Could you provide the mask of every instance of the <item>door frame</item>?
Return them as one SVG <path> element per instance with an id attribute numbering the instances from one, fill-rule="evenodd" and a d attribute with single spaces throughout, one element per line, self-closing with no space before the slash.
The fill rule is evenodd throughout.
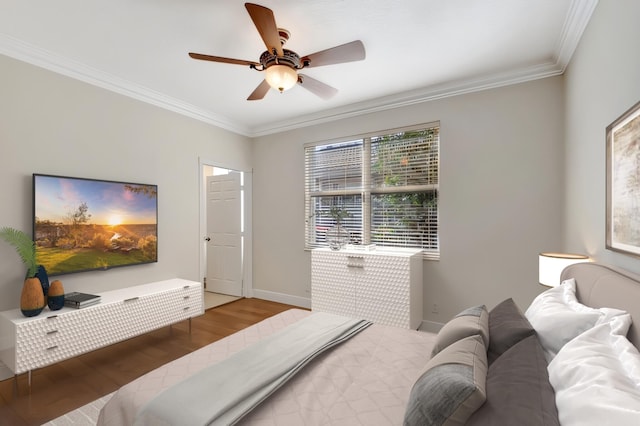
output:
<path id="1" fill-rule="evenodd" d="M 243 188 L 244 192 L 243 205 L 244 217 L 243 250 L 243 268 L 242 291 L 243 297 L 249 298 L 253 298 L 252 249 L 252 170 L 245 170 L 215 161 L 205 159 L 198 157 L 199 195 L 199 233 L 198 237 L 199 245 L 199 264 L 200 282 L 203 282 L 206 275 L 206 243 L 204 239 L 206 235 L 206 212 L 207 208 L 206 195 L 206 184 L 205 167 L 216 167 L 245 173 L 244 174 L 244 184 Z"/>

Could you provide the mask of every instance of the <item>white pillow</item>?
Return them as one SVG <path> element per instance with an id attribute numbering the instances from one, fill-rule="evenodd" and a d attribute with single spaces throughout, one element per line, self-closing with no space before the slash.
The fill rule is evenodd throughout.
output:
<path id="1" fill-rule="evenodd" d="M 595 309 L 579 303 L 575 294 L 575 280 L 571 278 L 562 282 L 560 286 L 551 288 L 537 296 L 526 311 L 525 316 L 536 331 L 549 363 L 563 346 L 577 336 L 598 324 L 608 322 L 611 318 L 627 313 L 619 309 L 603 308 Z"/>
<path id="2" fill-rule="evenodd" d="M 626 314 L 615 318 L 609 323 L 601 324 L 587 331 L 565 345 L 548 366 L 549 379 L 555 391 L 559 419 L 562 426 L 583 425 L 635 425 L 640 423 L 640 353 L 624 336 L 619 334 L 621 330 L 627 330 L 631 322 L 630 316 Z"/>

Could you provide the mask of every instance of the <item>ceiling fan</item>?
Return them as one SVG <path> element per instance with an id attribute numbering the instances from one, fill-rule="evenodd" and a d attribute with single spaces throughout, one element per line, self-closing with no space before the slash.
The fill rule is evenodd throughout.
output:
<path id="1" fill-rule="evenodd" d="M 301 57 L 295 52 L 282 47 L 290 37 L 290 33 L 286 29 L 277 28 L 274 15 L 271 9 L 253 3 L 245 3 L 246 8 L 263 41 L 268 49 L 261 54 L 258 62 L 214 56 L 190 52 L 189 56 L 194 59 L 240 65 L 247 65 L 252 69 L 265 72 L 265 78 L 246 100 L 259 100 L 263 98 L 271 87 L 281 92 L 289 89 L 297 83 L 311 92 L 324 99 L 329 99 L 337 93 L 337 89 L 308 76 L 297 72 L 302 69 L 362 60 L 365 59 L 365 51 L 363 43 L 359 40 L 354 41 Z"/>

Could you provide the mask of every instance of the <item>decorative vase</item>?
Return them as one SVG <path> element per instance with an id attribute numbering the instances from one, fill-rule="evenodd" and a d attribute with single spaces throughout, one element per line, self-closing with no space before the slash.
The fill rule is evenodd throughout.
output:
<path id="1" fill-rule="evenodd" d="M 35 316 L 41 313 L 45 305 L 41 281 L 37 278 L 33 277 L 34 278 L 28 278 L 24 281 L 23 288 L 21 293 L 20 306 L 21 311 L 24 316 L 29 317 Z"/>
<path id="2" fill-rule="evenodd" d="M 64 305 L 64 289 L 62 284 L 60 280 L 55 280 L 51 282 L 48 292 L 47 304 L 50 310 L 54 311 L 61 309 Z"/>
<path id="3" fill-rule="evenodd" d="M 326 236 L 328 244 L 331 250 L 335 250 L 336 251 L 342 249 L 345 245 L 349 243 L 350 238 L 350 234 L 348 230 L 339 224 L 338 224 L 327 230 Z"/>
<path id="4" fill-rule="evenodd" d="M 35 277 L 38 278 L 41 284 L 44 297 L 45 303 L 46 304 L 50 285 L 48 275 L 46 270 L 44 266 L 39 264 Z"/>

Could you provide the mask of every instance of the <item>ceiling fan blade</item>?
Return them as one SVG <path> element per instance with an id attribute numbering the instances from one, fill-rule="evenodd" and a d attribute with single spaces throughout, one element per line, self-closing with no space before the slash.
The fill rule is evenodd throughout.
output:
<path id="1" fill-rule="evenodd" d="M 301 58 L 301 62 L 309 61 L 309 67 L 314 67 L 349 62 L 363 60 L 366 55 L 364 46 L 360 39 L 352 42 L 341 45 L 314 53 Z"/>
<path id="2" fill-rule="evenodd" d="M 248 100 L 259 100 L 263 99 L 267 92 L 269 91 L 270 87 L 267 81 L 265 80 L 264 79 L 250 95 L 247 99 Z"/>
<path id="3" fill-rule="evenodd" d="M 299 83 L 300 85 L 314 94 L 325 100 L 332 98 L 338 91 L 337 89 L 310 77 L 306 75 L 299 74 Z"/>
<path id="4" fill-rule="evenodd" d="M 276 50 L 277 56 L 281 57 L 284 56 L 283 49 L 280 40 L 279 34 L 274 15 L 271 9 L 255 4 L 249 3 L 245 3 L 245 6 L 250 16 L 269 52 Z"/>
<path id="5" fill-rule="evenodd" d="M 260 66 L 261 64 L 257 62 L 251 61 L 242 60 L 230 58 L 222 57 L 207 55 L 189 52 L 189 56 L 194 59 L 209 61 L 232 64 L 253 66 Z"/>

